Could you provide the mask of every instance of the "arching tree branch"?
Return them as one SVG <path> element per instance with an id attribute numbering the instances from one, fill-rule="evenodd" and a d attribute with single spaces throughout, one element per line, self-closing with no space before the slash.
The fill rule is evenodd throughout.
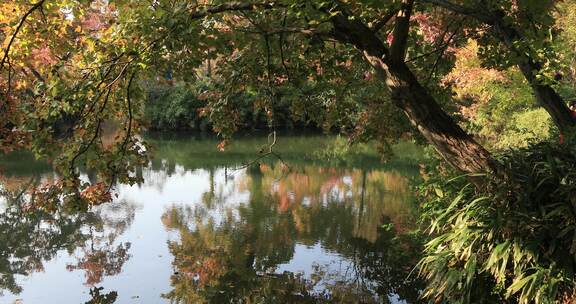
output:
<path id="1" fill-rule="evenodd" d="M 418 0 L 424 3 L 429 3 L 456 13 L 472 17 L 481 22 L 491 26 L 494 37 L 504 44 L 508 50 L 520 59 L 517 65 L 524 76 L 531 86 L 537 99 L 541 105 L 549 114 L 561 132 L 567 134 L 573 132 L 576 127 L 576 119 L 573 118 L 570 110 L 561 96 L 552 86 L 539 80 L 536 76 L 541 73 L 543 64 L 536 58 L 524 50 L 519 49 L 516 42 L 525 39 L 521 32 L 515 28 L 504 19 L 505 13 L 501 10 L 490 10 L 486 7 L 471 8 L 456 4 L 446 0 Z"/>
<path id="2" fill-rule="evenodd" d="M 374 32 L 379 32 L 398 12 L 399 10 L 398 8 L 394 8 L 389 11 L 379 20 L 375 23 L 373 25 L 371 28 Z"/>
<path id="3" fill-rule="evenodd" d="M 284 7 L 284 6 L 278 3 L 274 2 L 248 2 L 234 1 L 214 6 L 206 7 L 198 9 L 192 13 L 189 17 L 193 19 L 198 19 L 206 17 L 206 16 L 231 11 L 252 11 L 256 9 L 271 9 L 275 8 Z"/>
<path id="4" fill-rule="evenodd" d="M 446 161 L 459 171 L 466 173 L 474 173 L 493 172 L 500 176 L 505 176 L 498 162 L 492 157 L 490 153 L 479 144 L 456 123 L 440 106 L 435 99 L 419 81 L 403 60 L 395 61 L 390 58 L 389 51 L 386 46 L 373 31 L 356 18 L 352 18 L 346 10 L 343 9 L 331 17 L 336 38 L 345 43 L 351 44 L 361 51 L 366 59 L 375 70 L 380 78 L 388 88 L 392 96 L 392 102 L 405 113 L 414 126 L 435 148 Z"/>
<path id="5" fill-rule="evenodd" d="M 0 70 L 3 69 L 9 54 L 11 47 L 15 41 L 16 37 L 26 20 L 33 12 L 41 7 L 45 1 L 46 0 L 40 0 L 40 1 L 36 3 L 24 14 L 16 28 L 15 32 L 13 33 L 9 42 L 4 52 L 3 57 L 0 63 Z"/>

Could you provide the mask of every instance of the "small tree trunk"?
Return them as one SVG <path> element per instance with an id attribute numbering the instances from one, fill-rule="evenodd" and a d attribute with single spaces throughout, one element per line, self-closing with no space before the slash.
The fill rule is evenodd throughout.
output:
<path id="1" fill-rule="evenodd" d="M 507 24 L 505 19 L 506 13 L 501 10 L 491 11 L 488 6 L 481 7 L 486 3 L 478 2 L 479 7 L 468 7 L 448 1 L 438 0 L 420 0 L 441 7 L 459 14 L 470 16 L 483 23 L 492 26 L 495 38 L 505 44 L 508 49 L 521 59 L 521 63 L 518 66 L 525 77 L 532 87 L 539 102 L 551 116 L 553 120 L 562 133 L 570 133 L 576 125 L 576 120 L 572 118 L 571 113 L 565 102 L 557 92 L 549 85 L 542 83 L 536 78 L 536 74 L 541 72 L 542 64 L 516 47 L 515 42 L 523 40 L 524 37 L 513 27 Z"/>
<path id="2" fill-rule="evenodd" d="M 561 96 L 549 85 L 543 83 L 536 78 L 537 73 L 541 72 L 542 64 L 534 60 L 523 52 L 517 49 L 514 42 L 520 39 L 520 34 L 513 28 L 504 24 L 504 22 L 501 18 L 497 18 L 492 22 L 496 38 L 505 44 L 507 48 L 522 60 L 518 65 L 522 73 L 533 89 L 537 99 L 544 109 L 548 112 L 559 129 L 563 133 L 569 133 L 576 125 L 576 120 L 572 117 L 571 112 Z"/>

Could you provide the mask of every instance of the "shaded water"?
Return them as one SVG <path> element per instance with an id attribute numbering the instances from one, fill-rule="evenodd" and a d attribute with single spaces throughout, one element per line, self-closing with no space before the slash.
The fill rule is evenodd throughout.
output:
<path id="1" fill-rule="evenodd" d="M 416 303 L 421 284 L 410 275 L 421 244 L 416 234 L 410 232 L 416 228 L 416 210 L 409 188 L 409 181 L 417 176 L 418 150 L 408 144 L 397 148 L 397 157 L 385 164 L 369 149 L 353 153 L 335 162 L 314 152 L 327 147 L 334 139 L 317 136 L 283 136 L 276 147 L 286 164 L 276 159 L 267 159 L 243 169 L 236 168 L 255 158 L 265 138 L 237 139 L 225 153 L 216 152 L 217 140 L 207 139 L 154 137 L 148 140 L 154 145 L 155 160 L 140 171 L 145 183 L 133 186 L 121 185 L 117 187 L 118 197 L 112 202 L 80 214 L 38 212 L 25 215 L 5 197 L 0 197 L 0 303 L 230 303 Z M 29 184 L 55 177 L 48 166 L 31 160 L 28 155 L 16 154 L 0 160 L 3 173 L 1 189 L 14 193 Z"/>

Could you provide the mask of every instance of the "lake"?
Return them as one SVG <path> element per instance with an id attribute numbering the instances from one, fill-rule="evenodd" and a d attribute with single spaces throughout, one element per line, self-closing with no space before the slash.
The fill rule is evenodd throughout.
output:
<path id="1" fill-rule="evenodd" d="M 153 149 L 154 158 L 148 166 L 138 171 L 145 182 L 137 185 L 117 185 L 114 201 L 81 213 L 57 212 L 24 212 L 7 193 L 0 198 L 0 303 L 46 304 L 53 303 L 416 303 L 422 284 L 412 272 L 422 245 L 417 229 L 417 208 L 410 185 L 418 179 L 418 161 L 422 152 L 414 145 L 405 142 L 395 147 L 396 156 L 384 163 L 373 149 L 365 147 L 340 156 L 343 139 L 316 135 L 280 135 L 275 148 L 281 159 L 274 156 L 258 159 L 258 152 L 268 139 L 264 135 L 235 139 L 225 152 L 218 152 L 216 139 L 189 136 L 155 135 L 146 137 Z M 2 192 L 25 196 L 26 186 L 56 178 L 49 165 L 35 160 L 28 154 L 16 153 L 0 159 Z M 82 178 L 94 179 L 88 171 Z"/>

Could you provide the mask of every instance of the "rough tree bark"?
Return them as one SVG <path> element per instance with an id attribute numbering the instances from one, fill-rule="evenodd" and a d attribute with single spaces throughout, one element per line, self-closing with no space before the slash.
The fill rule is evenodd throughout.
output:
<path id="1" fill-rule="evenodd" d="M 501 169 L 497 161 L 495 161 L 487 150 L 479 144 L 456 123 L 439 105 L 425 87 L 421 85 L 404 61 L 404 46 L 409 24 L 408 21 L 413 1 L 405 0 L 403 9 L 397 17 L 393 47 L 394 53 L 390 52 L 381 40 L 365 25 L 356 18 L 349 18 L 345 12 L 336 15 L 331 18 L 334 28 L 334 36 L 340 41 L 351 44 L 363 52 L 366 59 L 377 72 L 379 76 L 390 90 L 394 104 L 402 109 L 412 123 L 447 162 L 455 168 L 465 173 L 481 173 L 488 172 L 499 173 Z"/>

